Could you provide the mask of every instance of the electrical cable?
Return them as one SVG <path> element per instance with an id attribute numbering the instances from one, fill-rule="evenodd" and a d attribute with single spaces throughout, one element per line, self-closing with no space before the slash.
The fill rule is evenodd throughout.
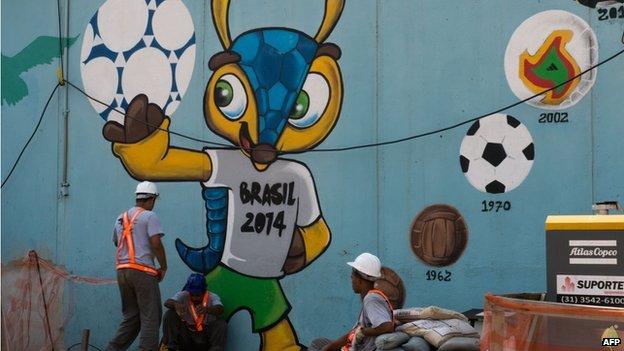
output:
<path id="1" fill-rule="evenodd" d="M 83 344 L 81 343 L 83 342 L 80 342 L 73 344 L 67 348 L 67 351 L 68 351 L 75 347 L 76 346 Z M 99 351 L 103 351 L 101 349 L 91 344 L 89 344 L 87 345 Z"/>
<path id="2" fill-rule="evenodd" d="M 4 181 L 1 182 L 0 188 L 3 188 L 6 183 L 12 174 L 21 158 L 24 152 L 34 137 L 42 121 L 46 111 L 52 98 L 57 90 L 61 84 L 57 83 L 47 100 L 44 107 L 37 124 L 30 137 L 26 143 L 21 150 L 17 158 L 8 174 Z"/>
<path id="3" fill-rule="evenodd" d="M 222 147 L 225 149 L 236 149 L 238 148 L 227 144 L 212 142 L 169 130 L 168 132 L 173 135 L 175 135 L 194 141 Z M 111 109 L 116 112 L 122 115 L 126 115 L 123 112 L 95 98 L 87 93 L 83 90 L 72 83 L 72 82 L 65 80 L 66 83 L 80 92 L 88 98 Z M 128 118 L 158 130 L 167 131 L 166 129 L 160 128 L 160 126 L 151 124 L 147 122 L 130 116 L 125 116 Z"/>
<path id="4" fill-rule="evenodd" d="M 382 146 L 394 144 L 416 139 L 446 131 L 470 123 L 487 116 L 507 110 L 562 86 L 576 79 L 592 70 L 601 66 L 621 55 L 624 51 L 623 49 L 604 60 L 589 68 L 583 71 L 571 78 L 559 84 L 532 96 L 496 110 L 471 119 L 460 122 L 450 126 L 427 132 L 398 139 L 375 143 L 371 143 L 345 147 L 304 150 L 293 150 L 288 153 L 319 152 L 335 152 Z M 41 123 L 46 110 L 55 92 L 61 84 L 60 81 L 54 88 L 47 101 L 34 131 L 20 152 L 18 157 L 4 181 L 3 180 L 0 189 L 4 186 L 12 174 L 27 147 L 32 140 Z M 168 131 L 169 133 L 189 140 L 217 146 L 223 149 L 240 149 L 238 147 L 197 138 L 173 131 Z M 99 100 L 93 97 L 69 81 L 65 80 L 63 81 L 68 84 L 80 92 L 88 98 L 110 108 L 123 115 L 122 112 Z M 152 125 L 144 121 L 128 117 L 156 129 L 167 131 L 157 126 Z"/>
<path id="5" fill-rule="evenodd" d="M 475 121 L 493 114 L 499 113 L 507 110 L 533 99 L 539 96 L 554 90 L 578 78 L 596 68 L 610 61 L 624 53 L 624 49 L 591 67 L 583 71 L 571 78 L 555 86 L 529 97 L 506 106 L 492 112 L 486 113 L 477 117 L 460 122 L 453 125 L 428 132 L 389 141 L 345 147 L 320 149 L 309 150 L 312 151 L 320 152 L 335 151 L 343 151 L 371 147 L 389 145 L 403 142 L 446 131 Z"/>
<path id="6" fill-rule="evenodd" d="M 614 59 L 624 53 L 623 49 L 604 60 L 592 66 L 569 79 L 546 90 L 542 91 L 527 98 L 516 102 L 493 111 L 446 127 L 423 133 L 392 140 L 382 142 L 372 143 L 343 147 L 302 150 L 292 150 L 287 153 L 322 152 L 335 152 L 382 146 L 400 143 L 407 141 L 416 139 L 446 131 L 475 121 L 490 115 L 505 111 L 563 86 Z M 170 134 L 179 136 L 194 141 L 223 147 L 223 149 L 238 149 L 242 148 L 225 144 L 212 142 L 169 130 Z M 123 115 L 124 113 L 105 103 L 99 100 L 94 98 L 72 83 L 68 81 L 65 82 L 79 91 L 88 98 L 110 108 Z M 131 118 L 146 125 L 161 130 L 165 130 L 157 126 L 151 125 L 145 121 Z M 256 148 L 258 151 L 262 148 Z"/>

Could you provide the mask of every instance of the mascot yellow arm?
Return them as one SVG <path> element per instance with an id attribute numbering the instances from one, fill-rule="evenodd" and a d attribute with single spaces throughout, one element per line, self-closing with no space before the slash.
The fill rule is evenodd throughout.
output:
<path id="1" fill-rule="evenodd" d="M 310 225 L 305 227 L 298 227 L 297 229 L 301 234 L 304 242 L 306 259 L 306 265 L 311 263 L 315 259 L 322 254 L 329 245 L 331 238 L 330 230 L 322 216 Z"/>
<path id="2" fill-rule="evenodd" d="M 113 152 L 119 158 L 130 175 L 139 180 L 164 181 L 207 181 L 210 177 L 212 170 L 212 163 L 209 156 L 205 152 L 169 146 L 169 135 L 168 130 L 170 119 L 165 117 L 159 129 L 141 141 L 134 143 L 113 143 Z"/>

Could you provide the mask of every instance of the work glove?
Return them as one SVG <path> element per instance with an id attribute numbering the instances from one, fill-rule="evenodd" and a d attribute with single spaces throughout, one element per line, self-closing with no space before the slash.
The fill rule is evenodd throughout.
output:
<path id="1" fill-rule="evenodd" d="M 362 329 L 364 328 L 360 327 L 357 327 L 355 334 L 355 344 L 357 344 L 361 343 L 364 338 L 367 337 L 363 334 Z"/>

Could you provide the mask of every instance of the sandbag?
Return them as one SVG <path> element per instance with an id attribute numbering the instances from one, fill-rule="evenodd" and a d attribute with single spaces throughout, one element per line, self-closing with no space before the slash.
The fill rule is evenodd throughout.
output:
<path id="1" fill-rule="evenodd" d="M 410 322 L 402 325 L 397 328 L 397 331 L 401 331 L 413 336 L 421 336 L 431 344 L 436 347 L 440 347 L 443 343 L 452 338 L 457 336 L 472 337 L 479 337 L 478 332 L 468 323 L 461 319 L 454 319 L 434 320 L 424 319 Z"/>
<path id="2" fill-rule="evenodd" d="M 431 351 L 434 349 L 433 348 L 426 340 L 421 337 L 411 337 L 408 342 L 402 345 L 401 348 L 404 351 Z"/>
<path id="3" fill-rule="evenodd" d="M 409 322 L 422 319 L 433 319 L 437 320 L 450 319 L 459 319 L 468 322 L 467 317 L 460 313 L 452 310 L 446 309 L 436 306 L 430 306 L 425 308 L 419 308 L 399 309 L 394 311 L 394 315 L 395 319 L 402 323 Z"/>
<path id="4" fill-rule="evenodd" d="M 448 340 L 441 345 L 438 349 L 438 351 L 480 351 L 480 342 L 479 338 L 470 337 L 453 337 Z"/>
<path id="5" fill-rule="evenodd" d="M 408 334 L 401 332 L 396 332 L 392 333 L 384 334 L 378 336 L 375 340 L 375 345 L 378 350 L 390 350 L 398 347 L 406 343 L 410 338 Z"/>
<path id="6" fill-rule="evenodd" d="M 412 308 L 399 309 L 395 309 L 393 312 L 395 320 L 396 320 L 402 324 L 403 323 L 409 322 L 420 319 L 421 312 L 425 309 L 422 307 L 410 307 Z"/>

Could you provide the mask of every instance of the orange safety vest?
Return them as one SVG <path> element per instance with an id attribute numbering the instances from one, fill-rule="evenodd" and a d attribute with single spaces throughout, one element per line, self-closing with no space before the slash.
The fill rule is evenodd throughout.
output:
<path id="1" fill-rule="evenodd" d="M 350 351 L 353 344 L 354 344 L 355 340 L 356 332 L 357 328 L 350 331 L 347 336 L 347 344 L 341 348 L 341 351 Z M 367 295 L 371 293 L 374 293 L 379 295 L 385 300 L 388 305 L 390 312 L 391 312 L 393 325 L 395 324 L 394 314 L 392 313 L 393 309 L 389 299 L 382 291 L 375 289 L 369 291 Z"/>
<path id="2" fill-rule="evenodd" d="M 205 318 L 205 314 L 199 315 L 198 315 L 194 305 L 191 300 L 189 295 L 189 308 L 191 312 L 192 317 L 195 323 L 195 327 L 197 331 L 202 331 L 203 329 L 203 322 Z M 204 294 L 202 301 L 202 307 L 206 308 L 208 306 L 209 300 L 209 294 L 207 290 Z"/>
<path id="3" fill-rule="evenodd" d="M 123 217 L 123 231 L 118 241 L 118 245 L 116 257 L 116 269 L 133 269 L 141 271 L 151 275 L 157 276 L 158 272 L 155 268 L 141 264 L 136 262 L 133 237 L 133 227 L 135 222 L 138 217 L 145 209 L 138 207 L 131 219 L 129 219 L 128 212 L 124 212 Z M 129 261 L 128 263 L 120 263 L 123 245 L 127 246 L 127 249 Z"/>

